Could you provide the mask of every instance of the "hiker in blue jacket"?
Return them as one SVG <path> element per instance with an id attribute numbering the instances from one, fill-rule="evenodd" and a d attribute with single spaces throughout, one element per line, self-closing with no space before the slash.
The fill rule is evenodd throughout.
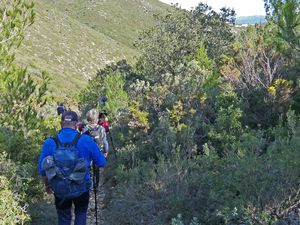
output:
<path id="1" fill-rule="evenodd" d="M 97 167 L 104 167 L 106 163 L 106 160 L 101 150 L 91 137 L 87 135 L 80 135 L 76 129 L 76 124 L 78 121 L 78 117 L 76 113 L 72 111 L 67 111 L 62 114 L 61 124 L 62 128 L 57 134 L 56 138 L 48 138 L 44 143 L 38 164 L 39 173 L 43 178 L 45 184 L 46 192 L 49 194 L 54 194 L 55 198 L 55 204 L 58 216 L 58 225 L 71 225 L 72 216 L 71 209 L 73 203 L 75 207 L 74 211 L 75 213 L 75 225 L 85 225 L 87 212 L 89 201 L 89 189 L 92 183 L 89 172 L 90 170 L 91 160 Z M 61 178 L 65 174 L 63 170 L 67 166 L 55 165 L 60 163 L 55 157 L 59 158 L 63 154 L 67 154 L 68 151 L 59 151 L 59 146 L 64 146 L 63 148 L 67 149 L 71 145 L 65 143 L 73 143 L 79 156 L 77 162 L 84 160 L 83 163 L 83 170 L 73 171 L 75 173 L 68 174 L 67 179 Z M 74 185 L 81 185 L 76 194 L 80 193 L 79 195 L 73 198 L 65 197 L 66 196 L 74 196 L 72 195 L 64 195 L 60 193 L 59 196 L 60 189 L 67 189 L 67 185 L 64 185 L 57 188 L 57 184 L 62 184 L 66 179 L 69 183 L 73 178 L 75 180 Z M 83 171 L 82 181 L 78 180 L 81 171 Z M 81 167 L 76 164 L 77 169 Z M 85 187 L 81 187 L 83 183 Z M 73 165 L 72 170 L 75 170 Z M 70 188 L 71 191 L 74 188 Z"/>

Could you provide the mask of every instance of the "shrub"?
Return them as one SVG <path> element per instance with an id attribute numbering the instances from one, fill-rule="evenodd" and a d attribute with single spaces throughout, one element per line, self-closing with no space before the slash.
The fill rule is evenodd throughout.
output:
<path id="1" fill-rule="evenodd" d="M 0 223 L 5 225 L 12 224 L 23 224 L 29 220 L 30 218 L 27 212 L 27 206 L 24 202 L 24 198 L 25 194 L 24 189 L 26 189 L 26 177 L 19 176 L 17 172 L 18 168 L 13 162 L 8 159 L 6 154 L 0 154 L 0 170 L 1 168 L 0 177 Z"/>

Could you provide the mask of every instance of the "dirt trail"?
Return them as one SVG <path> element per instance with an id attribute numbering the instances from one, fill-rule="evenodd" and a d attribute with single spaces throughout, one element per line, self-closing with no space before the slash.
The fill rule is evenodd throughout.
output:
<path id="1" fill-rule="evenodd" d="M 103 184 L 104 180 L 103 176 L 100 176 L 100 180 L 99 187 L 97 191 L 97 209 L 98 225 L 105 225 L 105 222 L 103 216 L 102 211 L 104 204 L 105 192 L 104 187 L 100 184 Z M 88 212 L 87 217 L 87 225 L 94 225 L 96 224 L 95 209 L 95 195 L 93 190 L 91 190 L 90 193 L 90 200 Z"/>

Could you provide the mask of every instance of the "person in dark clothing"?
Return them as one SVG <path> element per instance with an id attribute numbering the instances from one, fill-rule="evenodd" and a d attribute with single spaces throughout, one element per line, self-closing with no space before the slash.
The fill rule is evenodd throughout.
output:
<path id="1" fill-rule="evenodd" d="M 62 115 L 63 113 L 67 111 L 67 110 L 63 103 L 60 103 L 58 107 L 57 108 L 57 113 L 58 115 Z"/>
<path id="2" fill-rule="evenodd" d="M 98 146 L 90 136 L 86 135 L 80 135 L 76 129 L 76 125 L 78 121 L 78 117 L 76 113 L 72 111 L 65 111 L 62 115 L 61 123 L 62 129 L 58 133 L 56 137 L 58 139 L 49 138 L 44 142 L 41 153 L 39 158 L 38 167 L 39 173 L 42 177 L 44 181 L 47 194 L 54 194 L 55 200 L 55 204 L 58 216 L 58 225 L 70 225 L 72 220 L 72 215 L 71 211 L 72 205 L 73 203 L 75 207 L 74 211 L 75 213 L 75 225 L 86 225 L 86 220 L 87 212 L 89 201 L 89 189 L 91 186 L 91 179 L 89 174 L 91 162 L 92 162 L 98 167 L 104 167 L 106 163 L 106 159 Z M 46 171 L 43 166 L 47 158 L 47 157 L 55 155 L 57 151 L 57 144 L 55 140 L 59 140 L 60 143 L 67 145 L 67 143 L 73 143 L 76 136 L 80 137 L 76 143 L 76 148 L 80 157 L 85 160 L 86 169 L 83 175 L 83 178 L 86 183 L 86 188 L 83 193 L 79 196 L 74 198 L 67 199 L 59 197 L 56 194 L 49 185 L 48 175 Z"/>

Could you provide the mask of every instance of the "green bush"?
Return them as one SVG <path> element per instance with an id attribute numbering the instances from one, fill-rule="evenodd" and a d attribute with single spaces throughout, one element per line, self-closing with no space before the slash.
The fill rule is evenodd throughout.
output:
<path id="1" fill-rule="evenodd" d="M 28 186 L 29 178 L 25 175 L 25 171 L 21 172 L 19 171 L 20 167 L 19 167 L 14 163 L 8 159 L 6 154 L 1 154 L 0 157 L 0 218 L 0 224 L 23 224 L 31 219 L 27 212 L 27 204 L 25 203 L 26 199 L 25 191 Z"/>
<path id="2" fill-rule="evenodd" d="M 230 153 L 224 158 L 219 158 L 215 149 L 207 149 L 206 155 L 189 158 L 182 158 L 179 149 L 173 149 L 167 158 L 164 154 L 157 157 L 157 161 L 143 161 L 137 155 L 137 148 L 132 152 L 124 149 L 119 160 L 120 165 L 115 173 L 117 184 L 114 190 L 112 200 L 105 212 L 110 224 L 123 224 L 127 222 L 131 224 L 166 224 L 178 214 L 182 213 L 186 217 L 182 223 L 188 223 L 194 217 L 198 218 L 200 224 L 214 225 L 227 224 L 236 224 L 259 225 L 274 224 L 281 217 L 287 215 L 289 209 L 297 200 L 299 196 L 296 191 L 299 184 L 300 163 L 299 159 L 300 137 L 300 127 L 295 127 L 291 138 L 286 138 L 282 135 L 276 134 L 276 140 L 265 151 L 261 150 L 262 143 L 258 140 L 263 137 L 260 132 L 255 133 L 251 132 L 243 134 L 241 141 L 236 144 L 236 148 L 240 148 L 243 154 Z M 136 159 L 130 159 L 133 163 L 127 164 L 130 156 Z"/>
<path id="3" fill-rule="evenodd" d="M 29 221 L 30 216 L 26 213 L 26 206 L 22 206 L 20 203 L 20 196 L 16 193 L 11 191 L 9 182 L 6 177 L 0 176 L 0 223 L 4 225 L 17 224 L 23 224 L 28 221 Z"/>

